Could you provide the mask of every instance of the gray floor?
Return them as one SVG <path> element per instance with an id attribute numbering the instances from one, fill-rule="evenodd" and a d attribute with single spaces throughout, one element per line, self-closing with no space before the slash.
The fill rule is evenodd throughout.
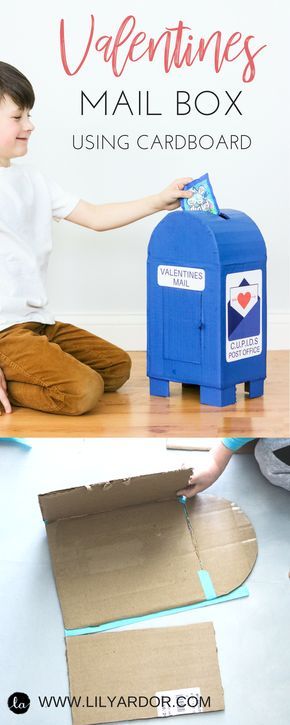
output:
<path id="1" fill-rule="evenodd" d="M 15 715 L 8 710 L 6 702 L 9 695 L 16 691 L 28 692 L 32 704 L 23 721 L 29 725 L 69 725 L 71 721 L 70 709 L 41 709 L 37 701 L 38 695 L 68 695 L 68 688 L 62 620 L 52 574 L 46 538 L 37 499 L 38 493 L 76 485 L 158 470 L 172 469 L 182 464 L 191 465 L 206 454 L 166 451 L 163 439 L 86 440 L 76 439 L 34 439 L 32 450 L 28 452 L 5 443 L 0 445 L 1 510 L 0 575 L 1 597 L 1 669 L 0 722 L 4 725 L 15 722 Z M 290 581 L 288 574 L 290 567 L 290 493 L 269 484 L 261 475 L 252 454 L 233 457 L 221 479 L 211 488 L 211 492 L 237 502 L 249 516 L 256 530 L 259 547 L 258 561 L 248 580 L 249 598 L 208 607 L 183 614 L 161 618 L 136 627 L 168 626 L 203 621 L 214 621 L 220 667 L 225 694 L 225 712 L 199 715 L 203 724 L 218 725 L 290 725 Z M 196 715 L 188 715 L 185 722 L 196 721 Z M 174 721 L 179 725 L 180 717 Z"/>

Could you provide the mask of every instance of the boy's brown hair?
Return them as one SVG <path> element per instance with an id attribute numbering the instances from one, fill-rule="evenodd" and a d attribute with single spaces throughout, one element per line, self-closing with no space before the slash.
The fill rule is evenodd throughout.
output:
<path id="1" fill-rule="evenodd" d="M 4 95 L 9 95 L 22 111 L 26 108 L 30 109 L 34 106 L 35 98 L 33 88 L 29 80 L 15 67 L 7 63 L 0 61 L 0 102 Z"/>

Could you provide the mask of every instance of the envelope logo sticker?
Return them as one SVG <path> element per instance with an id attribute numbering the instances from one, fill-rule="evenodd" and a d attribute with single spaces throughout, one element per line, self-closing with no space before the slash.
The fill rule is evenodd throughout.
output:
<path id="1" fill-rule="evenodd" d="M 251 270 L 247 272 L 228 274 L 226 278 L 226 360 L 229 362 L 237 361 L 248 357 L 261 354 L 262 347 L 262 270 Z"/>
<path id="2" fill-rule="evenodd" d="M 244 310 L 247 306 L 251 298 L 251 293 L 249 292 L 245 293 L 240 293 L 237 298 L 239 303 Z"/>
<path id="3" fill-rule="evenodd" d="M 258 284 L 249 284 L 248 279 L 243 277 L 242 277 L 239 285 L 231 286 L 229 290 L 229 329 L 236 326 L 235 323 L 241 319 L 235 316 L 232 311 L 235 311 L 242 318 L 247 317 L 259 300 Z M 238 275 L 232 275 L 236 278 Z"/>

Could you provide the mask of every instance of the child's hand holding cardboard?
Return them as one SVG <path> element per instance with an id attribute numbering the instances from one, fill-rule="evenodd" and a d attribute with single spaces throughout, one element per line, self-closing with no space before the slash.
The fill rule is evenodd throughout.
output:
<path id="1" fill-rule="evenodd" d="M 177 491 L 177 495 L 184 495 L 189 498 L 211 486 L 220 476 L 226 467 L 233 453 L 233 451 L 226 447 L 220 440 L 209 452 L 205 464 L 198 466 L 192 468 L 193 472 L 189 479 L 187 487 L 181 490 Z"/>

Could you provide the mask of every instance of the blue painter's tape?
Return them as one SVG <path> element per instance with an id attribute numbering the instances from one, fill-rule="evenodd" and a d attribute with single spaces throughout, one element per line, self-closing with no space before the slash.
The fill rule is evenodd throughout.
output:
<path id="1" fill-rule="evenodd" d="M 8 445 L 18 445 L 28 450 L 32 449 L 31 448 L 31 445 L 27 443 L 26 442 L 24 439 L 16 438 L 0 438 L 0 443 L 4 443 Z"/>
<path id="2" fill-rule="evenodd" d="M 65 637 L 83 635 L 112 630 L 118 628 L 164 616 L 181 613 L 202 607 L 229 601 L 249 596 L 249 592 L 246 585 L 242 585 L 230 593 L 213 599 L 208 599 L 194 604 L 167 610 L 165 610 L 146 615 L 113 621 L 97 626 L 75 629 L 64 629 Z"/>
<path id="3" fill-rule="evenodd" d="M 210 576 L 207 570 L 199 570 L 198 573 L 199 579 L 205 595 L 206 599 L 209 600 L 215 599 L 217 596 Z"/>
<path id="4" fill-rule="evenodd" d="M 183 504 L 185 504 L 187 500 L 187 497 L 184 495 L 180 496 L 178 496 L 178 501 Z"/>

